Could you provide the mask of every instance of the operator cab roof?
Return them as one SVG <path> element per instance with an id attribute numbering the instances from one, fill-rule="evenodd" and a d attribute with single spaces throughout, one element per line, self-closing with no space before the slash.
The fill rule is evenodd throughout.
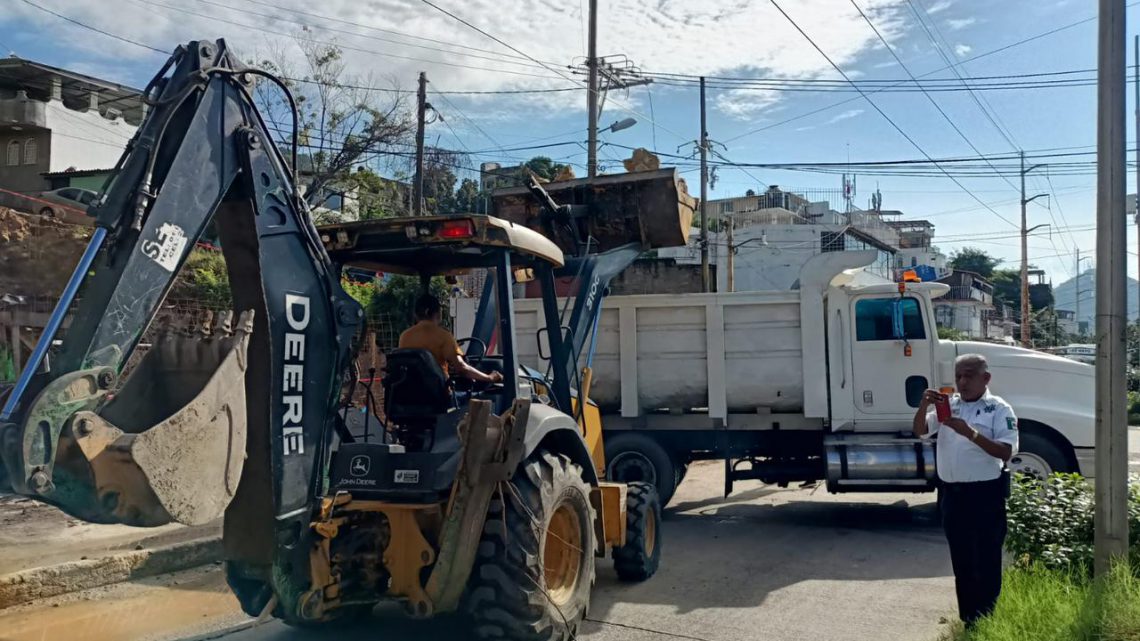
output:
<path id="1" fill-rule="evenodd" d="M 528 228 L 491 216 L 471 214 L 459 216 L 432 216 L 389 218 L 321 226 L 317 230 L 332 261 L 343 265 L 383 272 L 405 274 L 449 274 L 465 272 L 471 269 L 493 267 L 504 250 L 511 253 L 513 266 L 523 267 L 546 263 L 554 267 L 564 266 L 563 252 L 546 237 Z"/>

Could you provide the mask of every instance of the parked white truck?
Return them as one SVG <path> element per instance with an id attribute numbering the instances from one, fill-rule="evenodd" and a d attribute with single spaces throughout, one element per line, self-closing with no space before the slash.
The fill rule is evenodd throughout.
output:
<path id="1" fill-rule="evenodd" d="M 1020 448 L 1010 467 L 1038 475 L 1071 470 L 1092 478 L 1094 437 L 1093 366 L 1021 348 L 977 342 L 938 340 L 932 301 L 949 290 L 943 283 L 868 283 L 860 268 L 874 261 L 874 252 L 831 252 L 812 257 L 801 270 L 798 290 L 706 294 L 615 296 L 605 298 L 591 361 L 593 381 L 589 394 L 603 414 L 607 473 L 615 481 L 653 481 L 666 503 L 692 459 L 725 459 L 727 495 L 734 480 L 755 479 L 774 484 L 825 481 L 829 491 L 929 491 L 936 479 L 933 443 L 913 437 L 910 423 L 924 389 L 954 386 L 953 360 L 962 353 L 981 353 L 989 360 L 994 392 L 1012 404 L 1019 418 Z M 534 336 L 518 346 L 520 364 L 545 370 L 540 300 L 515 300 L 518 337 Z M 469 326 L 468 314 L 460 304 L 457 327 Z"/>

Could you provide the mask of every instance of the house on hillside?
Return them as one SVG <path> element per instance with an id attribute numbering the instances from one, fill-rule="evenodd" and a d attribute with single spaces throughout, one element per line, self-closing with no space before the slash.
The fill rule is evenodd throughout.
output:
<path id="1" fill-rule="evenodd" d="M 785 191 L 774 185 L 762 193 L 749 193 L 743 196 L 709 201 L 706 206 L 710 218 L 709 248 L 710 264 L 716 267 L 715 291 L 790 290 L 797 286 L 801 268 L 813 255 L 834 251 L 875 250 L 878 258 L 865 270 L 885 281 L 893 280 L 899 243 L 899 233 L 885 222 L 878 212 L 872 210 L 834 211 L 829 200 L 817 200 L 821 196 L 834 198 L 836 194 Z M 700 263 L 700 234 L 693 230 L 688 247 L 659 249 L 658 256 L 664 259 L 674 259 L 678 265 Z"/>
<path id="2" fill-rule="evenodd" d="M 1003 326 L 994 327 L 992 332 L 990 325 L 995 319 L 994 310 L 993 283 L 974 272 L 954 269 L 952 273 L 938 281 L 951 287 L 948 293 L 934 300 L 935 319 L 938 326 L 953 329 L 963 333 L 968 338 L 978 340 L 1000 340 L 1005 332 Z"/>
<path id="3" fill-rule="evenodd" d="M 0 191 L 0 204 L 22 209 L 33 209 L 35 204 L 26 197 L 44 190 L 78 186 L 99 190 L 147 112 L 139 90 L 90 76 L 16 57 L 0 59 Z"/>

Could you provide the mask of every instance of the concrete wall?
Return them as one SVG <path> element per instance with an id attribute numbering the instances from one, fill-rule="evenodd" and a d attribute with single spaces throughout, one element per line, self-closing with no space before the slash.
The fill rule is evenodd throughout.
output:
<path id="1" fill-rule="evenodd" d="M 0 188 L 21 193 L 46 189 L 47 182 L 41 174 L 48 170 L 50 149 L 50 132 L 22 130 L 24 131 L 0 131 Z M 9 165 L 9 146 L 14 142 L 19 147 L 18 164 Z M 27 141 L 34 141 L 35 153 L 35 162 L 30 164 L 26 162 Z"/>
<path id="2" fill-rule="evenodd" d="M 612 281 L 610 285 L 610 295 L 671 294 L 698 293 L 702 291 L 701 269 L 699 264 L 679 264 L 673 259 L 647 259 L 637 261 Z M 712 270 L 715 274 L 715 266 L 711 266 Z"/>
<path id="3" fill-rule="evenodd" d="M 47 104 L 47 119 L 51 132 L 51 146 L 48 172 L 56 172 L 70 169 L 92 169 L 111 168 L 117 163 L 128 141 L 134 134 L 137 128 L 121 119 L 110 120 L 94 111 L 81 112 L 66 108 L 61 102 L 52 101 Z"/>

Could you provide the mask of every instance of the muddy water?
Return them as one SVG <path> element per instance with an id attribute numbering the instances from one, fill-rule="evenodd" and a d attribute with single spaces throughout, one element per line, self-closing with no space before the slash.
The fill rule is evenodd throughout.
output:
<path id="1" fill-rule="evenodd" d="M 8 614 L 0 613 L 0 641 L 147 641 L 176 638 L 191 630 L 208 627 L 221 621 L 240 617 L 236 601 L 226 586 L 220 570 L 184 579 L 173 579 L 168 582 L 118 586 L 103 593 L 88 595 L 90 599 L 31 608 Z"/>

